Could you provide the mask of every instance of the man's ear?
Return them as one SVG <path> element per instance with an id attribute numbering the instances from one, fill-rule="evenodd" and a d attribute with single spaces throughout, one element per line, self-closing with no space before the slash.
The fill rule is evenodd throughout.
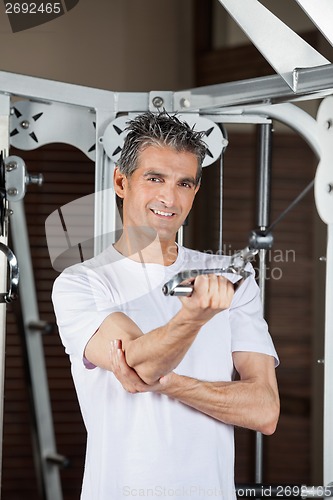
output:
<path id="1" fill-rule="evenodd" d="M 124 189 L 125 179 L 126 179 L 125 175 L 121 173 L 118 166 L 116 166 L 114 172 L 114 186 L 115 192 L 120 198 L 124 198 Z"/>

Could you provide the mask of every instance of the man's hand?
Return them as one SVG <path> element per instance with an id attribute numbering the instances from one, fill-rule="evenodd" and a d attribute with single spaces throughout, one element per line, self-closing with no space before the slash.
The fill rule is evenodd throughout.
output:
<path id="1" fill-rule="evenodd" d="M 122 349 L 122 344 L 121 340 L 112 340 L 110 348 L 110 369 L 126 391 L 130 393 L 155 392 L 160 388 L 159 381 L 153 385 L 146 384 L 138 375 L 134 369 L 133 369 L 127 364 L 124 353 Z"/>
<path id="2" fill-rule="evenodd" d="M 201 275 L 197 276 L 194 282 L 194 287 L 192 295 L 189 297 L 184 297 L 180 298 L 183 307 L 183 311 L 188 318 L 195 321 L 196 320 L 204 324 L 212 318 L 216 314 L 230 307 L 234 294 L 234 285 L 227 279 L 223 276 L 220 276 L 213 274 Z"/>
<path id="3" fill-rule="evenodd" d="M 161 377 L 160 381 L 152 385 L 146 384 L 139 376 L 134 369 L 133 369 L 127 364 L 124 353 L 122 349 L 122 344 L 121 340 L 111 340 L 110 357 L 110 366 L 113 373 L 124 389 L 126 391 L 133 394 L 135 393 L 152 392 L 159 392 L 168 395 L 168 389 L 174 385 L 173 382 L 180 377 L 173 372 Z"/>
<path id="4" fill-rule="evenodd" d="M 127 364 L 123 350 L 121 340 L 114 340 L 111 342 L 110 355 L 110 365 L 113 373 L 124 389 L 126 391 L 133 394 L 135 393 L 152 392 L 159 392 L 168 395 L 168 390 L 174 386 L 176 380 L 182 378 L 173 372 L 161 377 L 160 381 L 152 385 L 146 384 L 138 375 L 134 369 L 133 369 Z"/>

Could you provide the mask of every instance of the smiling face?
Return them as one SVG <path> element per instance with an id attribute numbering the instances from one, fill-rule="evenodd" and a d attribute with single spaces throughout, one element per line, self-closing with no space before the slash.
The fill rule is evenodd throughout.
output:
<path id="1" fill-rule="evenodd" d="M 174 245 L 177 231 L 183 223 L 191 209 L 197 189 L 196 178 L 198 167 L 198 160 L 194 154 L 187 152 L 179 152 L 169 147 L 161 146 L 150 146 L 140 152 L 136 169 L 130 177 L 125 177 L 116 167 L 114 180 L 116 193 L 123 201 L 123 220 L 124 228 L 148 228 L 156 234 L 163 245 Z"/>

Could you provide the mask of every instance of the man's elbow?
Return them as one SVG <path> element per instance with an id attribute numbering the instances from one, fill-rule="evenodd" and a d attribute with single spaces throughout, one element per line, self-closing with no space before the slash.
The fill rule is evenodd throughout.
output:
<path id="1" fill-rule="evenodd" d="M 148 385 L 154 385 L 158 381 L 160 377 L 155 371 L 151 369 L 150 363 L 146 362 L 137 362 L 133 356 L 132 358 L 130 349 L 125 350 L 125 355 L 126 361 L 129 367 L 133 369 L 143 382 Z"/>
<path id="2" fill-rule="evenodd" d="M 160 373 L 162 367 L 157 363 L 151 360 L 148 355 L 143 355 L 139 346 L 138 345 L 138 339 L 134 339 L 128 342 L 127 342 L 124 348 L 124 351 L 126 362 L 137 374 L 141 379 L 142 381 L 148 385 L 153 385 L 158 382 L 160 377 L 164 374 Z"/>
<path id="3" fill-rule="evenodd" d="M 143 382 L 147 385 L 151 386 L 155 384 L 159 381 L 160 375 L 156 374 L 156 373 L 149 369 L 149 367 L 143 365 L 139 365 L 136 367 L 132 367 Z"/>
<path id="4" fill-rule="evenodd" d="M 280 406 L 278 401 L 273 403 L 268 410 L 263 412 L 264 417 L 263 418 L 258 429 L 258 431 L 265 435 L 272 435 L 275 431 L 276 430 L 279 418 L 280 410 Z"/>

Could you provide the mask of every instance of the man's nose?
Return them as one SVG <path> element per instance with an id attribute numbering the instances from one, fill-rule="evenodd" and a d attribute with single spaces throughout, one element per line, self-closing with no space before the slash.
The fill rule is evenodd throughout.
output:
<path id="1" fill-rule="evenodd" d="M 175 186 L 165 183 L 163 184 L 162 184 L 158 194 L 158 200 L 164 204 L 165 206 L 170 207 L 174 205 L 176 198 L 176 188 Z"/>

